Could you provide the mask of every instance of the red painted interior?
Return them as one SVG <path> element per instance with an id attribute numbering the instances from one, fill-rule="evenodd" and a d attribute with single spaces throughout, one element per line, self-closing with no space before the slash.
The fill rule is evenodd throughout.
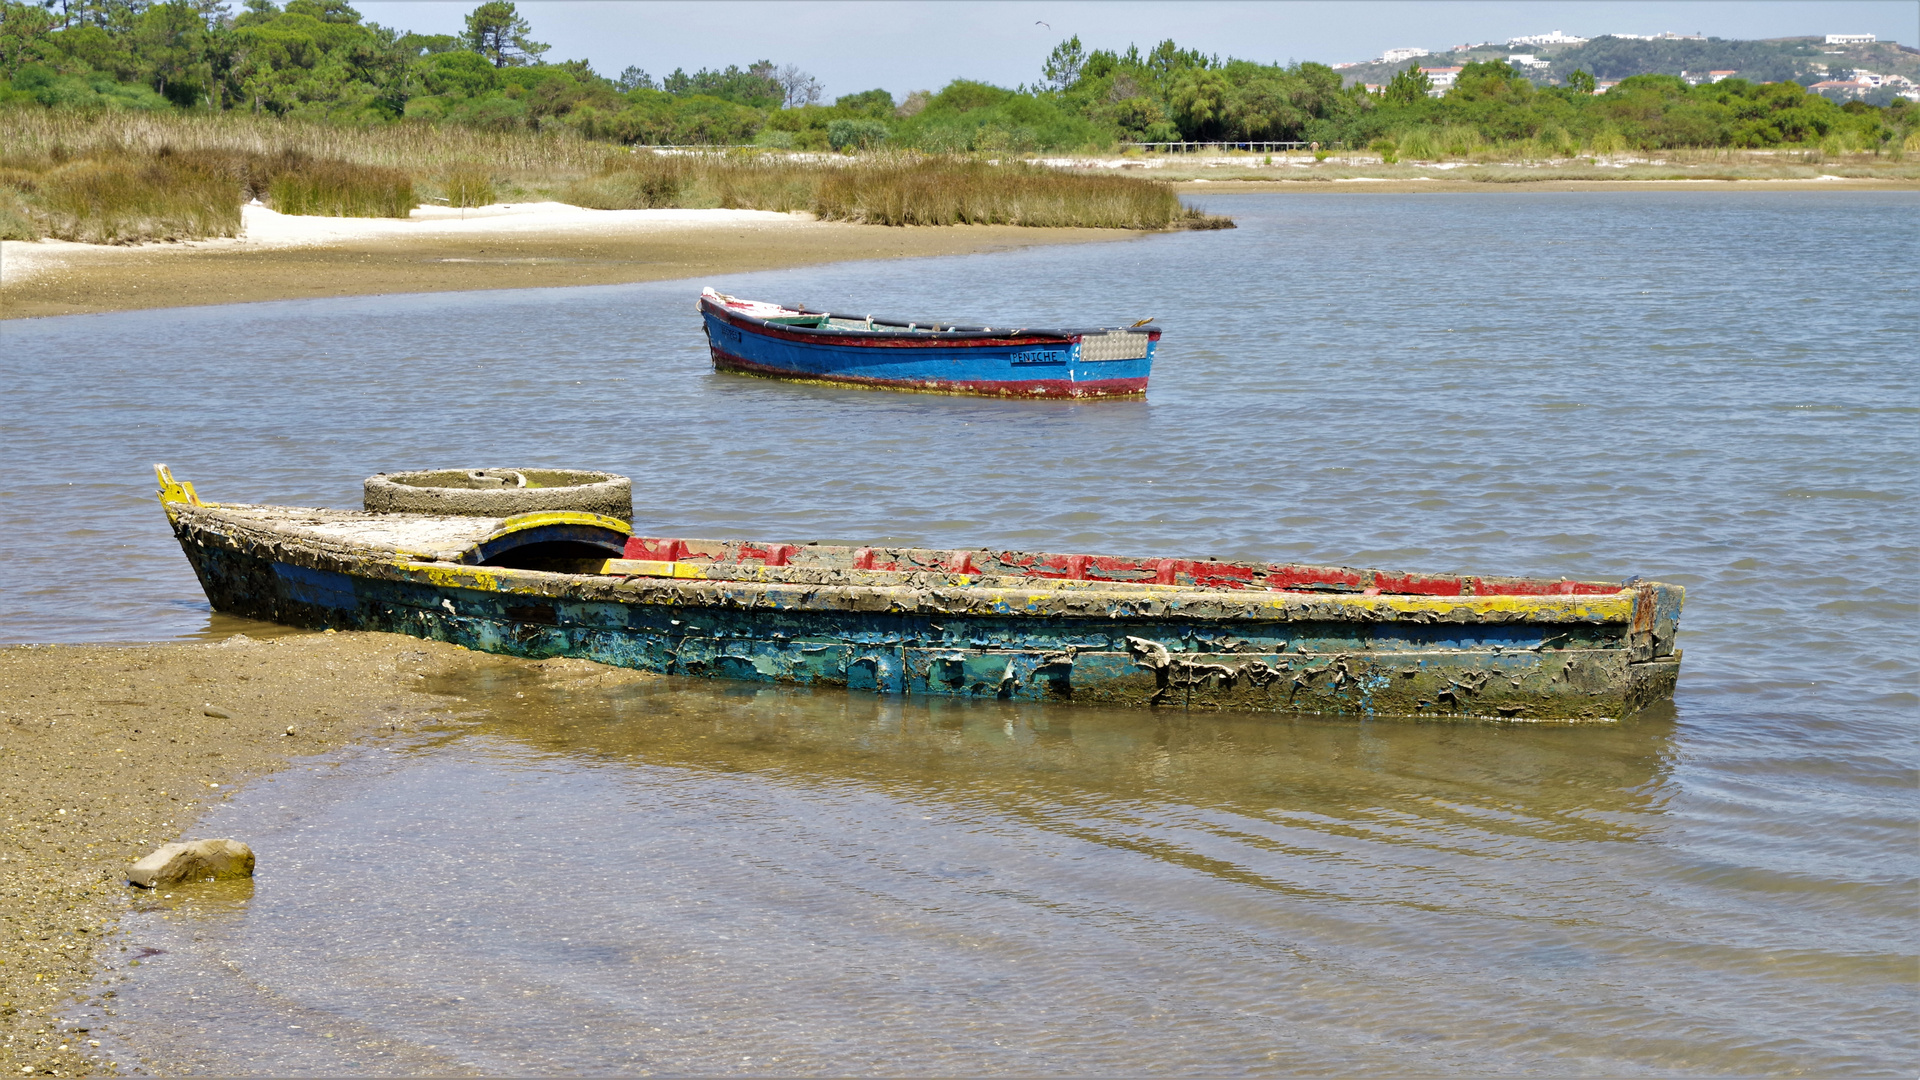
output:
<path id="1" fill-rule="evenodd" d="M 741 542 L 715 542 L 635 536 L 627 541 L 625 558 L 718 563 L 759 563 L 769 566 L 839 566 L 865 570 L 899 570 L 1077 580 L 1154 583 L 1209 588 L 1443 596 L 1478 595 L 1610 595 L 1623 587 L 1614 583 L 1563 580 L 1408 574 L 1347 568 L 1290 564 L 1258 564 L 1186 559 L 1136 559 L 1078 554 L 858 548 Z"/>

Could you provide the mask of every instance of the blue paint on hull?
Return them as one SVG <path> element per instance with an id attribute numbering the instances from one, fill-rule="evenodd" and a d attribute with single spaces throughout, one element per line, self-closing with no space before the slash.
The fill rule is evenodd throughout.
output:
<path id="1" fill-rule="evenodd" d="M 750 320 L 731 318 L 703 304 L 702 314 L 716 368 L 763 375 L 893 388 L 1042 397 L 1134 396 L 1145 392 L 1158 342 L 1149 340 L 1144 358 L 1085 360 L 1081 342 L 1062 337 L 996 342 L 939 344 L 878 335 L 863 340 L 850 335 L 828 335 L 763 329 Z"/>
<path id="2" fill-rule="evenodd" d="M 496 592 L 313 569 L 195 540 L 183 532 L 181 540 L 216 609 L 306 627 L 388 631 L 522 657 L 569 656 L 663 674 L 841 687 L 878 693 L 1357 714 L 1524 716 L 1535 718 L 1615 718 L 1671 693 L 1676 664 L 1628 664 L 1621 625 L 1286 622 L 1210 626 L 1177 617 L 1099 619 L 818 610 L 708 608 Z M 1129 637 L 1162 642 L 1173 658 L 1155 670 L 1128 651 Z"/>

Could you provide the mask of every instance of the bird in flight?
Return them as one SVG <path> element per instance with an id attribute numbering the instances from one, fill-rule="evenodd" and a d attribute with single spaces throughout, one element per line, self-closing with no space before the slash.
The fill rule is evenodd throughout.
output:
<path id="1" fill-rule="evenodd" d="M 1051 29 L 1050 24 L 1040 20 L 1036 20 L 1035 25 L 1040 25 L 1045 26 L 1049 29 Z"/>

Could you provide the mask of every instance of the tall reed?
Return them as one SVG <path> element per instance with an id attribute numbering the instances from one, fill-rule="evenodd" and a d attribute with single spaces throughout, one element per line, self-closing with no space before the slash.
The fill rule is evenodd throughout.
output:
<path id="1" fill-rule="evenodd" d="M 402 169 L 421 176 L 443 173 L 463 162 L 485 162 L 494 174 L 581 175 L 591 172 L 606 154 L 609 146 L 568 132 L 485 131 L 457 126 L 406 122 L 366 128 L 238 114 L 157 114 L 122 112 L 86 113 L 14 108 L 0 125 L 0 160 L 47 157 L 58 151 L 74 158 L 108 151 L 135 155 L 156 153 L 164 147 L 180 152 L 219 151 L 269 158 L 292 152 L 311 158 Z"/>
<path id="2" fill-rule="evenodd" d="M 574 182 L 563 189 L 559 198 L 569 204 L 594 209 L 647 209 L 677 206 L 692 167 L 689 158 L 642 153 L 606 157 L 594 175 Z"/>
<path id="3" fill-rule="evenodd" d="M 895 225 L 983 223 L 1140 229 L 1229 227 L 1231 223 L 1186 209 L 1168 186 L 1134 177 L 1068 174 L 1033 165 L 902 154 L 806 161 L 776 154 L 662 154 L 644 150 L 623 153 L 568 133 L 495 132 L 407 123 L 364 129 L 237 115 L 83 114 L 18 110 L 0 128 L 0 168 L 12 167 L 36 179 L 29 185 L 0 183 L 0 229 L 128 240 L 162 236 L 234 235 L 241 201 L 259 197 L 284 213 L 405 217 L 415 204 L 414 182 L 443 190 L 453 205 L 479 205 L 497 198 L 497 183 L 537 185 L 578 206 L 607 209 L 732 207 L 780 211 L 811 210 L 823 219 Z"/>
<path id="4" fill-rule="evenodd" d="M 43 234 L 70 241 L 113 244 L 156 240 L 235 236 L 240 229 L 240 184 L 231 170 L 193 158 L 170 155 L 141 160 L 122 157 L 91 158 L 63 163 L 37 176 L 24 201 L 28 215 Z"/>
<path id="5" fill-rule="evenodd" d="M 1004 224 L 1029 226 L 1145 229 L 1230 227 L 1230 223 L 1188 211 L 1168 186 L 1136 178 L 1070 174 L 1020 163 L 996 165 L 962 159 L 889 156 L 838 164 L 722 155 L 662 155 L 639 153 L 610 157 L 594 175 L 567 186 L 560 196 L 570 204 L 605 209 L 640 209 L 666 206 L 743 208 L 777 211 L 810 210 L 823 219 L 890 225 Z"/>
<path id="6" fill-rule="evenodd" d="M 1186 225 L 1190 216 L 1170 187 L 1136 178 L 1063 174 L 1028 164 L 991 165 L 948 158 L 852 166 L 822 174 L 811 208 L 820 218 L 890 225 L 1003 224 L 1028 226 L 1160 229 Z"/>
<path id="7" fill-rule="evenodd" d="M 480 163 L 462 162 L 454 165 L 442 175 L 441 180 L 449 205 L 460 208 L 478 207 L 492 204 L 498 196 L 491 174 Z"/>
<path id="8" fill-rule="evenodd" d="M 1399 159 L 1414 161 L 1430 161 L 1439 159 L 1443 154 L 1436 132 L 1432 127 L 1418 127 L 1405 132 L 1397 139 L 1396 155 Z"/>
<path id="9" fill-rule="evenodd" d="M 336 161 L 302 159 L 292 167 L 279 170 L 267 184 L 267 202 L 280 213 L 300 215 L 357 217 L 408 217 L 417 205 L 411 179 L 402 170 Z"/>

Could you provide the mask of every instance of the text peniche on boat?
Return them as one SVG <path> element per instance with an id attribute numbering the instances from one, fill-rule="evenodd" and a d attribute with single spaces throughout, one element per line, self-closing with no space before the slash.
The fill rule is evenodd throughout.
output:
<path id="1" fill-rule="evenodd" d="M 209 502 L 157 464 L 162 506 L 215 611 L 302 627 L 391 631 L 519 657 L 569 656 L 664 674 L 839 687 L 888 695 L 933 695 L 1135 706 L 1548 721 L 1617 719 L 1672 696 L 1682 655 L 1674 644 L 1685 590 L 1670 584 L 1419 573 L 1206 559 L 671 538 L 633 534 L 630 481 L 602 472 L 494 469 L 381 474 L 366 480 L 363 511 Z"/>
<path id="2" fill-rule="evenodd" d="M 1162 330 L 1149 318 L 1127 325 L 1085 329 L 1044 329 L 1019 325 L 995 327 L 845 314 L 736 298 L 706 287 L 697 301 L 716 370 L 773 378 L 922 392 L 1033 398 L 1091 398 L 1136 397 L 1145 394 Z"/>

